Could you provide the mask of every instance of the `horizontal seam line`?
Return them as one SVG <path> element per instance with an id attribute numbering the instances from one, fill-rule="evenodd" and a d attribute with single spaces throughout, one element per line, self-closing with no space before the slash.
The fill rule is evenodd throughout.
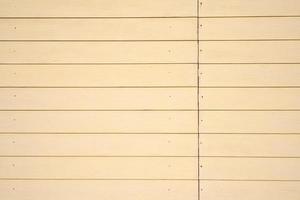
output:
<path id="1" fill-rule="evenodd" d="M 127 155 L 129 156 L 123 155 L 0 155 L 0 157 L 7 158 L 15 158 L 13 157 L 20 158 L 199 158 L 197 157 L 204 158 L 235 158 L 240 159 L 244 158 L 263 159 L 300 159 L 300 156 L 205 156 L 189 155 L 191 156 L 183 155 L 148 155 L 150 156 L 144 155 Z"/>
<path id="2" fill-rule="evenodd" d="M 13 112 L 17 111 L 24 112 L 30 111 L 28 112 L 52 112 L 50 111 L 59 112 L 73 112 L 71 111 L 77 112 L 75 111 L 82 112 L 97 111 L 102 112 L 100 111 L 107 112 L 114 112 L 114 111 L 118 112 L 137 111 L 135 112 L 150 111 L 155 111 L 159 112 L 160 111 L 164 112 L 173 111 L 188 111 L 192 112 L 194 111 L 198 111 L 198 109 L 0 109 L 0 112 Z M 284 111 L 300 111 L 300 109 L 199 109 L 199 111 L 216 112 L 224 112 L 228 111 L 237 112 L 247 112 L 272 111 L 279 111 L 277 112 Z"/>
<path id="3" fill-rule="evenodd" d="M 97 16 L 47 16 L 40 17 L 36 16 L 4 16 L 0 17 L 0 19 L 146 19 L 167 18 L 186 18 L 197 19 L 197 15 L 192 15 L 190 16 Z M 293 17 L 300 17 L 300 15 L 231 15 L 233 16 L 227 15 L 229 16 L 223 15 L 218 15 L 212 16 L 206 15 L 208 16 L 203 15 L 205 16 L 199 16 L 198 18 L 249 18 L 283 18 L 288 17 L 286 18 Z"/>
<path id="4" fill-rule="evenodd" d="M 90 39 L 84 40 L 79 39 L 77 40 L 66 40 L 62 39 L 44 40 L 0 40 L 0 42 L 198 42 L 196 41 L 205 42 L 215 42 L 238 41 L 284 41 L 300 41 L 300 38 L 289 38 L 291 39 L 285 38 L 281 38 L 279 39 L 204 39 L 200 40 L 192 39 L 163 39 L 143 40 L 144 39 L 139 40 L 100 40 L 102 39 L 98 40 L 97 39 L 89 40 Z"/>
<path id="5" fill-rule="evenodd" d="M 144 89 L 150 88 L 148 89 L 157 88 L 197 88 L 197 86 L 0 86 L 0 89 L 9 89 L 13 88 L 20 89 L 24 88 L 27 89 L 37 89 L 41 88 L 56 89 L 79 89 L 81 88 L 92 89 L 119 88 L 124 89 L 146 88 Z M 272 89 L 270 88 L 300 88 L 300 84 L 299 86 L 201 86 L 198 88 L 214 88 L 219 89 L 217 88 L 224 89 L 244 88 L 258 88 L 256 89 L 263 88 L 268 89 L 268 88 Z"/>
<path id="6" fill-rule="evenodd" d="M 38 63 L 0 63 L 0 65 L 174 65 L 172 64 L 179 65 L 195 65 L 198 63 L 194 62 L 189 62 L 185 63 L 179 62 L 163 63 L 155 62 L 148 63 L 144 62 L 134 63 L 40 63 L 36 62 Z M 300 62 L 243 62 L 245 63 L 237 62 L 230 62 L 232 63 L 226 62 L 221 62 L 217 63 L 213 62 L 201 62 L 198 64 L 203 65 L 228 65 L 230 64 L 235 65 L 240 64 L 238 65 L 245 64 L 250 64 L 252 65 L 259 64 L 300 64 Z"/>

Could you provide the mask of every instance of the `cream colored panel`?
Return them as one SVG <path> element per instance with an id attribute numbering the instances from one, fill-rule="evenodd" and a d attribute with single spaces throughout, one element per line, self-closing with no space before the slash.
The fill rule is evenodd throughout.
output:
<path id="1" fill-rule="evenodd" d="M 264 135 L 256 134 L 252 135 L 248 134 L 209 134 L 201 134 L 200 139 L 201 142 L 200 147 L 200 151 L 202 156 L 262 156 L 285 157 L 300 157 L 300 135 L 280 135 L 276 134 Z"/>
<path id="2" fill-rule="evenodd" d="M 123 87 L 130 86 L 197 86 L 197 66 L 192 64 L 176 64 L 168 65 L 151 64 L 147 65 L 76 65 L 54 65 L 50 66 L 44 65 L 0 65 L 0 86 L 50 86 L 55 87 L 59 86 L 64 87 L 85 86 L 92 87 L 119 86 Z"/>
<path id="3" fill-rule="evenodd" d="M 197 4 L 195 0 L 163 0 L 165 1 L 157 0 L 128 0 L 124 1 L 116 0 L 96 0 L 74 1 L 48 0 L 39 1 L 33 0 L 12 1 L 10 0 L 1 0 L 0 5 L 0 16 L 3 17 L 135 17 L 180 16 L 196 16 Z"/>
<path id="4" fill-rule="evenodd" d="M 0 36 L 0 40 L 192 40 L 197 38 L 197 32 L 196 19 L 167 18 L 163 19 L 135 19 L 130 19 L 54 19 L 41 19 L 37 20 L 31 19 L 26 20 L 24 19 L 20 19 L 0 20 L 0 27 L 1 31 Z"/>
<path id="5" fill-rule="evenodd" d="M 213 65 L 208 65 L 200 64 L 200 86 L 218 86 L 222 87 L 231 86 L 279 86 L 283 87 L 290 86 L 300 86 L 300 64 L 270 64 L 266 65 L 262 64 L 256 64 L 258 65 L 250 64 L 245 65 L 241 64 L 233 65 L 228 64 L 224 65 L 219 64 Z"/>
<path id="6" fill-rule="evenodd" d="M 2 157 L 0 160 L 0 166 L 2 170 L 0 172 L 0 178 L 16 178 L 57 179 L 134 179 L 195 179 L 197 175 L 197 158 L 169 157 L 160 158 L 156 157 L 157 158 L 118 157 L 79 158 L 72 158 L 68 157 L 64 158 L 49 158 L 11 157 Z"/>
<path id="7" fill-rule="evenodd" d="M 131 200 L 151 200 L 155 199 L 174 200 L 183 200 L 181 199 L 197 200 L 197 184 L 193 181 L 174 181 L 176 180 L 168 181 L 143 181 L 139 180 L 135 181 L 102 180 L 82 181 L 17 181 L 0 181 L 0 191 L 2 199 L 19 199 L 42 200 L 64 200 L 68 199 L 77 200 L 87 199 L 92 200 L 118 200 L 127 197 Z"/>
<path id="8" fill-rule="evenodd" d="M 298 170 L 300 166 L 300 159 L 294 158 L 236 158 L 201 158 L 200 161 L 201 171 L 200 175 L 202 179 L 215 179 L 254 180 L 300 180 L 300 171 Z M 252 147 L 255 148 L 255 143 Z"/>
<path id="9" fill-rule="evenodd" d="M 300 62 L 299 52 L 300 50 L 300 41 L 222 41 L 224 42 L 216 41 L 215 42 L 209 41 L 203 41 L 199 43 L 201 48 L 200 53 L 200 59 L 199 57 L 201 63 L 295 63 Z"/>
<path id="10" fill-rule="evenodd" d="M 138 133 L 142 132 L 151 133 L 195 133 L 197 130 L 197 111 L 66 111 L 49 111 L 45 112 L 35 111 L 2 111 L 0 114 L 0 132 L 63 132 L 84 133 L 95 132 L 108 133 L 112 132 L 121 133 Z"/>
<path id="11" fill-rule="evenodd" d="M 200 111 L 200 132 L 203 133 L 300 133 L 300 112 L 296 111 Z"/>
<path id="12" fill-rule="evenodd" d="M 137 63 L 155 63 L 176 62 L 183 63 L 187 62 L 190 63 L 196 62 L 197 54 L 197 42 L 190 42 L 182 41 L 180 42 L 35 42 L 31 43 L 25 42 L 0 42 L 0 62 L 3 63 Z"/>
<path id="13" fill-rule="evenodd" d="M 289 17 L 287 18 L 204 18 L 200 19 L 201 28 L 199 29 L 200 31 L 201 40 L 222 40 L 253 39 L 300 39 L 300 17 Z M 291 27 L 293 28 L 291 32 Z"/>
<path id="14" fill-rule="evenodd" d="M 200 8 L 200 16 L 268 16 L 295 15 L 299 15 L 300 11 L 300 2 L 297 0 L 254 0 L 250 1 L 246 0 L 228 0 L 224 1 L 216 0 L 201 0 L 202 4 Z"/>
<path id="15" fill-rule="evenodd" d="M 2 89 L 0 91 L 0 96 L 1 100 L 0 105 L 0 109 L 60 109 L 100 109 L 109 110 L 124 109 L 126 110 L 133 109 L 197 109 L 197 88 L 99 88 L 70 88 L 66 89 L 62 88 L 37 88 L 31 89 Z"/>
<path id="16" fill-rule="evenodd" d="M 0 137 L 0 155 L 4 155 L 43 156 L 197 156 L 197 134 L 136 134 L 117 134 L 119 135 L 109 134 L 2 134 Z"/>
<path id="17" fill-rule="evenodd" d="M 285 199 L 292 200 L 298 200 L 300 193 L 300 182 L 285 182 L 253 181 L 201 181 L 201 187 L 204 189 L 201 192 L 201 198 L 207 200 L 234 200 L 238 199 L 249 200 L 268 200 L 266 199 L 279 200 Z"/>
<path id="18" fill-rule="evenodd" d="M 292 88 L 294 89 L 286 88 L 234 88 L 236 89 L 228 88 L 200 88 L 200 109 L 270 109 L 268 110 L 277 109 L 300 109 L 300 89 Z"/>

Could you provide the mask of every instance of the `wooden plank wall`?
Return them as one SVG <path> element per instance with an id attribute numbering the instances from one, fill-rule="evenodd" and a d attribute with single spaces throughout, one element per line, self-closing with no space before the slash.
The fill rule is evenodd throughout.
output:
<path id="1" fill-rule="evenodd" d="M 56 0 L 24 0 L 20 1 L 0 0 L 0 200 L 83 200 L 115 200 L 119 199 L 142 200 L 238 200 L 298 200 L 300 195 L 300 40 L 300 2 L 296 0 L 198 0 L 80 0 L 76 1 Z"/>

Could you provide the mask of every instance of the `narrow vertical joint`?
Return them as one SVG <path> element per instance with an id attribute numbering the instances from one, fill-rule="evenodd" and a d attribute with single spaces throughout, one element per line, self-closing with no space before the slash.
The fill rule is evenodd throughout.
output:
<path id="1" fill-rule="evenodd" d="M 199 82 L 200 78 L 199 74 L 200 70 L 199 61 L 200 48 L 199 39 L 199 30 L 200 26 L 199 17 L 199 0 L 197 0 L 197 152 L 198 157 L 197 168 L 197 178 L 198 196 L 198 200 L 200 200 L 200 149 L 199 145 L 200 141 L 200 122 L 199 103 L 199 98 L 200 94 L 199 88 L 200 84 Z"/>

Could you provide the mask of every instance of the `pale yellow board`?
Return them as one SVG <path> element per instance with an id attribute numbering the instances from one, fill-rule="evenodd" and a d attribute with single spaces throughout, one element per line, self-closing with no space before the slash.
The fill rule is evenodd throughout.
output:
<path id="1" fill-rule="evenodd" d="M 246 0 L 228 0 L 224 1 L 216 0 L 201 0 L 202 4 L 200 7 L 200 16 L 247 16 L 286 16 L 299 15 L 300 11 L 300 2 L 297 0 L 254 0 L 250 1 Z"/>
<path id="2" fill-rule="evenodd" d="M 200 141 L 200 149 L 201 155 L 206 156 L 240 156 L 238 157 L 247 156 L 273 157 L 300 157 L 300 135 L 274 134 L 215 134 L 202 134 Z"/>
<path id="3" fill-rule="evenodd" d="M 276 86 L 283 87 L 296 86 L 300 86 L 300 64 L 241 64 L 201 64 L 200 69 L 200 86 L 204 86 L 233 87 L 247 86 L 258 87 L 272 87 Z"/>
<path id="4" fill-rule="evenodd" d="M 137 109 L 141 110 L 146 109 L 188 109 L 197 110 L 197 88 L 96 88 L 67 88 L 33 88 L 6 89 L 2 88 L 0 91 L 0 96 L 2 100 L 0 103 L 0 110 L 41 110 L 45 109 L 64 110 L 81 109 L 85 110 L 89 109 L 116 110 L 120 109 L 127 110 Z M 295 88 L 232 88 L 201 88 L 199 107 L 201 109 L 266 109 L 270 110 L 275 109 L 289 109 L 291 110 L 300 109 L 299 100 L 300 102 L 300 90 Z M 79 99 L 76 101 L 71 101 L 74 99 Z"/>
<path id="5" fill-rule="evenodd" d="M 0 160 L 0 166 L 2 170 L 0 172 L 0 178 L 21 179 L 189 179 L 193 179 L 197 178 L 197 167 L 198 161 L 197 157 L 139 157 L 141 158 L 133 157 L 72 157 L 56 158 L 46 157 L 35 158 L 33 157 L 2 157 Z"/>
<path id="6" fill-rule="evenodd" d="M 47 200 L 64 200 L 68 199 L 77 200 L 87 199 L 92 200 L 114 200 L 128 198 L 131 200 L 141 200 L 139 199 L 148 200 L 158 199 L 171 200 L 183 200 L 181 199 L 197 200 L 197 192 L 198 190 L 196 181 L 177 181 L 173 180 L 169 181 L 145 180 L 147 181 L 139 180 L 104 180 L 82 181 L 30 181 L 0 181 L 0 189 L 1 197 L 5 199 L 18 199 L 20 194 L 22 194 L 22 198 L 33 200 L 38 200 L 42 199 Z"/>
<path id="7" fill-rule="evenodd" d="M 201 40 L 252 40 L 289 39 L 300 39 L 300 18 L 298 17 L 272 18 L 269 18 L 263 17 L 265 18 L 200 18 L 201 29 L 200 27 L 199 32 Z M 294 27 L 293 28 L 292 32 L 290 27 Z"/>
<path id="8" fill-rule="evenodd" d="M 25 156 L 197 156 L 197 134 L 53 134 L 2 134 L 0 137 L 0 156 L 16 156 L 20 155 Z"/>
<path id="9" fill-rule="evenodd" d="M 197 40 L 197 32 L 196 19 L 192 18 L 183 18 L 141 19 L 134 18 L 128 19 L 121 19 L 42 19 L 37 20 L 33 19 L 27 20 L 22 19 L 0 20 L 0 27 L 1 31 L 0 36 L 0 40 Z"/>
<path id="10" fill-rule="evenodd" d="M 83 65 L 49 65 L 0 65 L 0 86 L 10 86 L 53 87 L 78 87 L 82 86 L 87 87 L 107 87 L 111 86 L 126 87 L 136 86 L 134 87 L 142 87 L 173 86 L 197 86 L 197 64 L 172 64 L 168 65 L 162 64 L 127 65 L 90 65 L 87 64 Z"/>
<path id="11" fill-rule="evenodd" d="M 1 0 L 0 5 L 0 16 L 3 17 L 158 17 L 165 16 L 169 17 L 176 16 L 197 16 L 197 2 L 193 0 L 163 0 L 165 1 L 157 0 L 128 0 L 124 1 L 116 0 L 94 0 L 76 1 L 72 1 L 50 0 L 39 1 L 33 0 L 25 0 L 19 1 Z"/>
<path id="12" fill-rule="evenodd" d="M 300 111 L 201 111 L 200 116 L 200 133 L 300 133 Z"/>
<path id="13" fill-rule="evenodd" d="M 249 200 L 267 200 L 265 199 L 280 200 L 284 199 L 293 200 L 298 200 L 300 193 L 300 182 L 281 182 L 259 181 L 202 181 L 203 190 L 201 192 L 201 198 L 207 200 L 234 200 L 238 199 Z"/>
<path id="14" fill-rule="evenodd" d="M 199 59 L 201 63 L 299 63 L 300 61 L 299 53 L 300 49 L 300 41 L 221 41 L 203 41 L 199 43 L 201 47 Z"/>
<path id="15" fill-rule="evenodd" d="M 200 161 L 201 172 L 200 175 L 201 179 L 205 179 L 236 180 L 266 180 L 275 181 L 300 180 L 300 171 L 298 170 L 300 166 L 300 160 L 296 158 L 284 158 L 286 159 L 278 158 L 222 158 L 201 158 Z"/>
<path id="16" fill-rule="evenodd" d="M 197 133 L 197 111 L 2 111 L 0 114 L 0 122 L 1 120 L 0 129 L 2 133 L 13 132 L 57 132 L 61 133 L 65 132 L 80 133 Z"/>
<path id="17" fill-rule="evenodd" d="M 23 89 L 25 88 L 17 89 L 6 89 L 2 88 L 0 91 L 1 102 L 0 103 L 0 109 L 33 109 L 37 110 L 42 109 L 91 109 L 114 110 L 122 109 L 124 110 L 137 109 L 141 110 L 146 109 L 197 109 L 197 88 L 96 88 L 67 88 L 69 89 L 61 88 L 45 88 Z M 72 100 L 77 99 L 76 102 Z"/>
<path id="18" fill-rule="evenodd" d="M 175 63 L 191 63 L 196 62 L 197 56 L 197 42 L 187 42 L 183 41 L 181 42 L 35 42 L 31 43 L 25 42 L 0 42 L 0 57 L 1 63 Z"/>
<path id="19" fill-rule="evenodd" d="M 288 109 L 293 110 L 300 109 L 300 88 L 201 88 L 200 93 L 200 109 L 257 109 L 266 109 L 270 110 L 283 109 Z"/>

